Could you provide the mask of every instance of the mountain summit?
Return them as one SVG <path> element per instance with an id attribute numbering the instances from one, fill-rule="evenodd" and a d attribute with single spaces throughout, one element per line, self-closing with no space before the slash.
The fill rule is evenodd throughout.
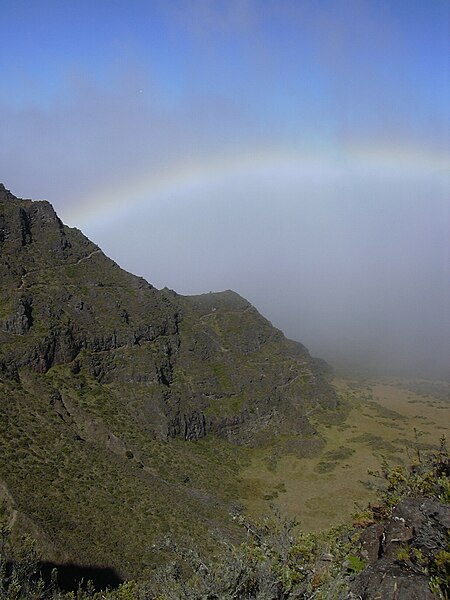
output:
<path id="1" fill-rule="evenodd" d="M 167 289 L 159 290 L 141 278 L 124 271 L 78 230 L 64 225 L 48 202 L 17 199 L 0 183 L 0 494 L 16 532 L 32 530 L 48 560 L 113 566 L 128 577 L 143 573 L 165 558 L 151 547 L 161 534 L 187 535 L 207 547 L 214 528 L 233 536 L 227 517 L 230 506 L 255 492 L 238 478 L 248 449 L 271 444 L 275 438 L 287 440 L 293 452 L 307 452 L 321 443 L 309 418 L 339 410 L 336 394 L 328 383 L 326 363 L 311 357 L 305 347 L 284 337 L 250 303 L 232 291 L 185 297 Z"/>

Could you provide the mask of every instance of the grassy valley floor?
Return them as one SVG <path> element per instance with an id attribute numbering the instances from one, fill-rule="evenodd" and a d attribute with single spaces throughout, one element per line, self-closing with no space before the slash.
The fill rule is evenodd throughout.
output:
<path id="1" fill-rule="evenodd" d="M 450 429 L 450 383 L 396 378 L 383 378 L 360 381 L 340 378 L 333 382 L 344 400 L 349 403 L 349 413 L 345 422 L 336 424 L 316 424 L 319 435 L 326 441 L 323 450 L 310 457 L 299 457 L 292 453 L 277 452 L 273 447 L 259 450 L 252 456 L 251 462 L 239 475 L 256 491 L 245 502 L 245 511 L 256 516 L 269 513 L 271 505 L 279 509 L 282 514 L 296 518 L 304 530 L 317 531 L 339 524 L 349 518 L 359 506 L 363 507 L 376 497 L 373 482 L 367 471 L 379 469 L 385 458 L 390 464 L 410 462 L 421 448 L 437 445 L 442 435 L 448 436 Z"/>

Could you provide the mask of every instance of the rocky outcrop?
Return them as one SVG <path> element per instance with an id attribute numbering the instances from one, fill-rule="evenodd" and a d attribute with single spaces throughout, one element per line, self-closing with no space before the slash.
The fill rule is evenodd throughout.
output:
<path id="1" fill-rule="evenodd" d="M 1 324 L 1 328 L 4 332 L 19 335 L 25 335 L 30 329 L 33 323 L 32 312 L 32 299 L 25 297 L 20 297 L 18 301 L 18 305 L 14 314 L 5 319 Z"/>
<path id="2" fill-rule="evenodd" d="M 183 414 L 179 412 L 169 421 L 168 428 L 168 436 L 172 438 L 178 437 L 190 441 L 196 441 L 206 436 L 208 432 L 206 419 L 204 413 L 197 411 L 195 411 L 190 414 Z"/>
<path id="3" fill-rule="evenodd" d="M 361 556 L 369 564 L 357 578 L 353 587 L 353 593 L 363 600 L 437 600 L 441 597 L 430 589 L 428 570 L 438 552 L 446 550 L 449 542 L 448 533 L 450 529 L 450 507 L 430 498 L 407 498 L 400 502 L 387 522 L 374 524 L 366 529 L 360 538 Z"/>

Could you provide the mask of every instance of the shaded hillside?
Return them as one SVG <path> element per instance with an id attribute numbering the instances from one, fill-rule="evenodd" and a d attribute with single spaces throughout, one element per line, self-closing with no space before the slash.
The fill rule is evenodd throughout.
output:
<path id="1" fill-rule="evenodd" d="M 227 516 L 231 505 L 243 500 L 254 491 L 236 475 L 247 462 L 251 446 L 262 446 L 281 436 L 292 441 L 298 453 L 320 448 L 321 442 L 307 416 L 313 412 L 316 418 L 340 414 L 336 394 L 327 382 L 323 362 L 312 359 L 302 345 L 288 340 L 246 301 L 231 291 L 185 298 L 169 290 L 157 290 L 145 280 L 123 271 L 79 231 L 63 225 L 49 203 L 17 199 L 0 185 L 0 496 L 5 500 L 15 531 L 30 530 L 37 538 L 48 560 L 115 566 L 126 576 L 140 575 L 165 558 L 154 551 L 152 543 L 169 530 L 179 536 L 189 536 L 206 547 L 214 545 L 210 532 L 233 537 Z"/>

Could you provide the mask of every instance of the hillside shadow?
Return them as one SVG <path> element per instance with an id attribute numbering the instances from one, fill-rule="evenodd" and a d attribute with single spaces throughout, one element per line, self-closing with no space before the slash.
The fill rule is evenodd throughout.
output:
<path id="1" fill-rule="evenodd" d="M 81 583 L 85 586 L 89 580 L 91 581 L 95 592 L 100 592 L 107 588 L 112 589 L 117 589 L 124 580 L 119 575 L 113 568 L 107 567 L 88 566 L 73 564 L 57 564 L 49 562 L 40 563 L 39 572 L 47 587 L 52 583 L 52 573 L 55 568 L 57 572 L 57 584 L 60 590 L 66 592 L 76 591 Z M 7 571 L 10 572 L 13 566 L 12 563 L 7 563 Z"/>

